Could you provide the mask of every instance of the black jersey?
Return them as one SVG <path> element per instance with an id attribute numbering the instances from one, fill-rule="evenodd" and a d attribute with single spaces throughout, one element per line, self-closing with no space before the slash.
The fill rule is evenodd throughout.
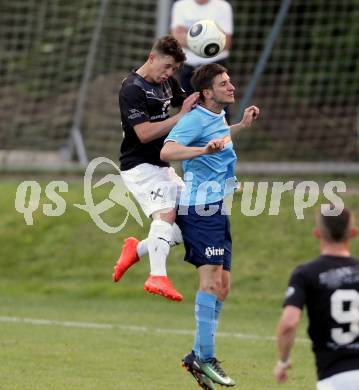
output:
<path id="1" fill-rule="evenodd" d="M 315 355 L 318 376 L 320 380 L 341 372 L 359 369 L 359 261 L 352 257 L 341 257 L 325 255 L 299 267 L 293 272 L 289 284 L 284 305 L 293 305 L 303 310 L 304 304 L 307 308 L 309 322 L 308 333 L 312 341 L 312 348 Z"/>
<path id="2" fill-rule="evenodd" d="M 169 106 L 177 107 L 181 106 L 186 96 L 177 81 L 172 76 L 166 82 L 160 83 L 151 83 L 147 81 L 136 72 L 132 72 L 123 82 L 119 95 L 119 101 L 124 138 L 121 147 L 120 166 L 122 170 L 127 170 L 143 163 L 148 163 L 159 166 L 169 166 L 168 163 L 161 161 L 160 154 L 166 136 L 157 139 L 147 143 L 141 143 L 134 130 L 135 125 L 145 122 L 156 122 L 166 120 L 169 116 Z"/>

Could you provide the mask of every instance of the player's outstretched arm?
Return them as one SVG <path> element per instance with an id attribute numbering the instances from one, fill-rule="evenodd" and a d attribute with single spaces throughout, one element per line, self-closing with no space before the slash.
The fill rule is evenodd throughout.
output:
<path id="1" fill-rule="evenodd" d="M 199 97 L 199 93 L 195 92 L 186 98 L 183 103 L 180 111 L 175 115 L 163 121 L 155 122 L 151 122 L 147 121 L 134 126 L 134 129 L 141 143 L 147 143 L 167 135 L 170 131 L 176 124 L 181 117 L 188 112 L 190 112 L 197 103 Z"/>
<path id="2" fill-rule="evenodd" d="M 287 370 L 292 367 L 290 359 L 290 353 L 295 341 L 296 331 L 300 321 L 302 311 L 297 307 L 289 305 L 283 309 L 283 312 L 277 328 L 277 338 L 278 356 L 278 360 L 274 369 L 274 375 L 278 383 L 285 383 L 288 378 L 288 374 Z"/>
<path id="3" fill-rule="evenodd" d="M 237 135 L 241 129 L 250 127 L 252 125 L 253 121 L 257 119 L 259 115 L 260 111 L 258 107 L 254 106 L 250 106 L 245 109 L 242 120 L 238 123 L 231 126 L 230 125 L 231 135 L 233 136 Z"/>
<path id="4" fill-rule="evenodd" d="M 214 153 L 219 151 L 223 149 L 225 142 L 224 138 L 219 139 L 214 139 L 208 142 L 207 146 L 201 147 L 192 147 L 179 144 L 173 141 L 167 141 L 162 148 L 160 156 L 161 160 L 169 162 L 170 161 L 179 161 L 192 159 L 199 156 L 206 154 Z"/>

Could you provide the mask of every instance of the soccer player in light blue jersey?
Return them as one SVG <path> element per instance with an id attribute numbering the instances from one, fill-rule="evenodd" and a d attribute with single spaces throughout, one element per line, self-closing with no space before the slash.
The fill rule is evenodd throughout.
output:
<path id="1" fill-rule="evenodd" d="M 235 101 L 235 89 L 225 68 L 217 63 L 202 66 L 196 70 L 191 80 L 195 90 L 200 93 L 200 101 L 196 108 L 184 115 L 167 136 L 160 158 L 166 161 L 182 160 L 186 187 L 180 199 L 177 220 L 183 236 L 186 251 L 185 260 L 196 266 L 199 276 L 199 287 L 195 302 L 196 334 L 192 352 L 183 358 L 183 365 L 195 378 L 203 389 L 213 390 L 216 383 L 226 386 L 234 386 L 234 381 L 223 370 L 215 356 L 215 335 L 221 310 L 230 288 L 231 250 L 231 239 L 228 213 L 224 205 L 224 197 L 233 193 L 236 187 L 235 168 L 237 158 L 230 137 L 243 128 L 250 126 L 259 113 L 257 106 L 251 106 L 246 109 L 241 122 L 232 126 L 227 125 L 223 108 Z"/>

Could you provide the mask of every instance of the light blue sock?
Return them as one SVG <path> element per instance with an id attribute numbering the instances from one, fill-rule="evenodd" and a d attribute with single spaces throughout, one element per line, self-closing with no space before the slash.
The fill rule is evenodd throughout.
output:
<path id="1" fill-rule="evenodd" d="M 214 333 L 216 334 L 218 327 L 219 322 L 219 318 L 221 311 L 223 307 L 224 302 L 217 299 L 216 301 L 215 314 L 215 326 Z"/>
<path id="2" fill-rule="evenodd" d="M 219 322 L 219 318 L 221 311 L 223 307 L 224 301 L 221 301 L 217 299 L 216 302 L 215 310 L 214 325 L 214 335 L 216 334 L 218 327 Z M 199 334 L 198 327 L 197 327 L 195 335 L 195 338 L 193 347 L 193 351 L 196 356 L 199 356 L 200 347 L 199 346 Z"/>
<path id="3" fill-rule="evenodd" d="M 214 340 L 215 318 L 215 311 L 217 298 L 216 296 L 202 291 L 198 291 L 196 297 L 195 306 L 196 328 L 195 342 L 193 348 L 194 353 L 203 361 L 207 361 L 214 357 Z"/>
<path id="4" fill-rule="evenodd" d="M 197 326 L 196 325 L 196 329 L 194 342 L 192 350 L 195 355 L 195 356 L 199 357 L 199 352 L 200 348 L 199 343 L 199 330 Z M 196 321 L 197 323 L 197 320 Z"/>

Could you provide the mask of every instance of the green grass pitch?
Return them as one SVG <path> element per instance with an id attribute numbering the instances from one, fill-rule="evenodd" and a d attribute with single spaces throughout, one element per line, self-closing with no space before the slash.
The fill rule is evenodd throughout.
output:
<path id="1" fill-rule="evenodd" d="M 190 265 L 182 261 L 183 247 L 177 247 L 172 250 L 168 262 L 168 272 L 176 288 L 184 294 L 184 302 L 176 303 L 145 293 L 142 288 L 149 269 L 147 257 L 134 267 L 118 285 L 111 281 L 112 267 L 118 256 L 124 236 L 133 235 L 143 239 L 149 223 L 142 229 L 131 217 L 125 229 L 116 235 L 107 234 L 98 229 L 86 213 L 73 207 L 73 203 L 83 203 L 81 180 L 69 180 L 69 193 L 62 194 L 67 204 L 65 215 L 57 217 L 45 217 L 40 208 L 34 215 L 34 226 L 26 226 L 23 216 L 16 211 L 14 205 L 16 189 L 22 178 L 2 178 L 0 186 L 0 389 L 9 390 L 139 390 L 197 389 L 194 379 L 179 366 L 182 356 L 191 350 L 194 326 L 193 303 L 197 282 L 196 272 Z M 294 367 L 288 383 L 280 386 L 275 383 L 272 372 L 276 359 L 276 346 L 273 338 L 289 274 L 295 265 L 318 255 L 318 245 L 311 233 L 314 221 L 313 212 L 325 199 L 321 197 L 315 207 L 305 210 L 305 220 L 296 220 L 293 208 L 293 195 L 284 195 L 279 216 L 268 216 L 268 209 L 259 217 L 244 217 L 240 211 L 240 194 L 236 197 L 231 220 L 234 245 L 233 252 L 232 291 L 224 307 L 216 345 L 217 354 L 227 372 L 236 380 L 238 389 L 253 390 L 281 389 L 285 390 L 315 389 L 315 373 L 310 345 L 306 340 L 305 317 L 300 329 L 292 358 Z M 119 207 L 108 211 L 104 217 L 109 224 L 115 225 L 124 218 L 124 210 Z M 355 193 L 343 195 L 346 204 L 359 214 L 359 200 Z M 353 253 L 359 253 L 359 240 L 353 240 Z M 97 193 L 98 198 L 107 196 L 108 190 Z M 39 205 L 47 202 L 43 194 Z M 42 179 L 41 183 L 43 190 L 47 181 Z"/>

